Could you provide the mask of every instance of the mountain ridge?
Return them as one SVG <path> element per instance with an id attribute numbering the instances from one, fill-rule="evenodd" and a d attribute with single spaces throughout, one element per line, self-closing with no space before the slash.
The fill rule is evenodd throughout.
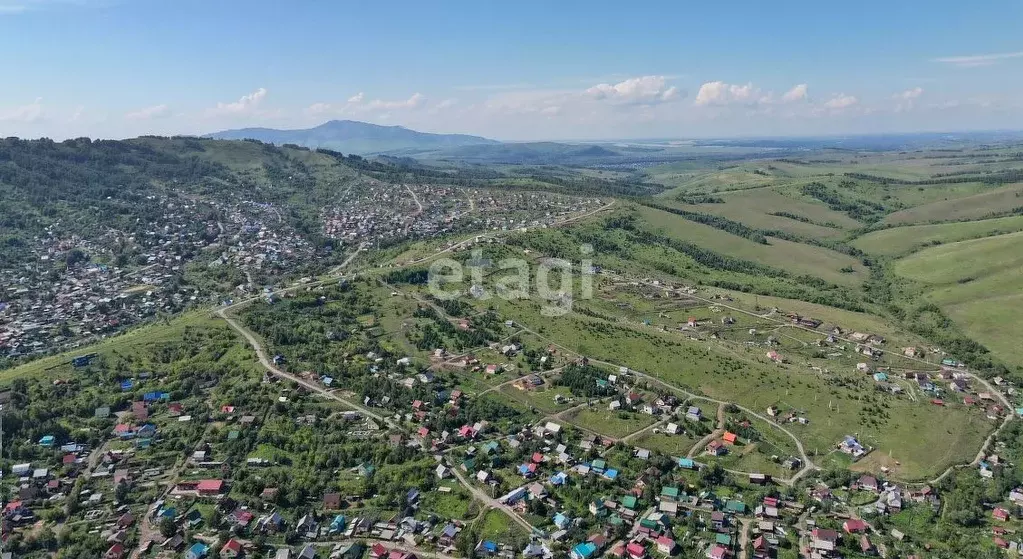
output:
<path id="1" fill-rule="evenodd" d="M 252 139 L 278 145 L 294 144 L 310 148 L 326 148 L 347 153 L 370 154 L 402 150 L 449 148 L 473 145 L 498 145 L 502 142 L 482 137 L 464 134 L 439 134 L 416 131 L 399 125 L 386 126 L 351 120 L 331 120 L 315 127 L 303 129 L 280 129 L 257 127 L 225 130 L 204 135 L 205 138 L 235 140 Z"/>

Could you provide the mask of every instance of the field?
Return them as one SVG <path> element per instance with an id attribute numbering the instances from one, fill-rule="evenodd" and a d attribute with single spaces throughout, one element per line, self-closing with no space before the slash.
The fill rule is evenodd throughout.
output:
<path id="1" fill-rule="evenodd" d="M 675 239 L 687 241 L 720 253 L 774 267 L 783 267 L 797 274 L 813 275 L 834 283 L 844 285 L 859 285 L 867 275 L 866 269 L 856 258 L 825 248 L 769 237 L 769 244 L 765 245 L 700 223 L 696 223 L 665 211 L 642 206 L 638 211 L 644 225 L 651 230 Z M 845 268 L 852 268 L 852 273 L 841 272 Z"/>
<path id="2" fill-rule="evenodd" d="M 1023 206 L 1023 184 L 1016 184 L 967 196 L 932 202 L 893 213 L 885 218 L 881 223 L 887 225 L 899 225 L 948 221 L 983 219 L 999 213 Z"/>
<path id="3" fill-rule="evenodd" d="M 1023 253 L 1020 249 L 1023 236 L 1022 232 L 959 242 L 927 249 L 899 261 L 894 268 L 899 275 L 916 281 L 925 286 L 926 298 L 938 305 L 972 337 L 1014 364 L 1023 364 L 1023 347 L 1019 343 L 1018 315 L 1023 309 L 1023 275 L 1019 272 L 1023 264 Z"/>
<path id="4" fill-rule="evenodd" d="M 871 232 L 856 239 L 850 244 L 870 254 L 884 256 L 895 256 L 904 255 L 929 246 L 1016 232 L 1023 231 L 1023 216 L 1010 216 L 1001 218 L 973 221 L 940 224 L 897 227 Z"/>
<path id="5" fill-rule="evenodd" d="M 678 203 L 666 195 L 662 195 L 667 204 L 682 209 L 712 214 L 729 218 L 759 229 L 770 230 L 781 230 L 800 235 L 825 238 L 837 238 L 843 236 L 847 230 L 859 228 L 863 225 L 844 214 L 830 209 L 820 204 L 810 202 L 785 195 L 775 189 L 767 188 L 758 188 L 749 190 L 720 194 L 723 203 L 708 203 L 696 205 Z M 806 219 L 804 221 L 777 214 L 790 214 Z"/>

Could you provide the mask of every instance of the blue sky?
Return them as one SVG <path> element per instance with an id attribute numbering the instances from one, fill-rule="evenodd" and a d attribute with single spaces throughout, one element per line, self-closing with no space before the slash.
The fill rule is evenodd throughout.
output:
<path id="1" fill-rule="evenodd" d="M 127 137 L 143 134 L 201 133 L 244 126 L 303 127 L 340 117 L 431 131 L 474 133 L 501 139 L 586 139 L 871 133 L 901 131 L 1023 128 L 1023 3 L 1018 0 L 838 3 L 787 1 L 680 2 L 522 1 L 373 2 L 250 0 L 0 0 L 0 49 L 5 53 L 0 91 L 0 136 Z"/>

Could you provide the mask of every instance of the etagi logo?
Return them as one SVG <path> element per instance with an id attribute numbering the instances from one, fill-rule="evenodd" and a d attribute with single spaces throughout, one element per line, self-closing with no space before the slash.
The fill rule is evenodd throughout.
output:
<path id="1" fill-rule="evenodd" d="M 494 277 L 488 278 L 490 286 L 484 284 L 483 269 L 491 262 L 483 259 L 481 250 L 474 250 L 468 263 L 464 264 L 449 258 L 444 258 L 434 261 L 429 268 L 428 285 L 430 294 L 441 300 L 453 300 L 467 295 L 483 301 L 496 296 L 503 300 L 529 299 L 534 297 L 542 301 L 541 314 L 545 316 L 562 316 L 572 311 L 574 299 L 592 299 L 594 267 L 590 256 L 594 252 L 591 244 L 582 244 L 579 249 L 581 258 L 577 266 L 568 260 L 557 258 L 543 258 L 532 268 L 527 260 L 519 258 L 508 258 L 498 261 Z M 466 268 L 468 268 L 468 289 L 464 288 L 466 281 Z"/>

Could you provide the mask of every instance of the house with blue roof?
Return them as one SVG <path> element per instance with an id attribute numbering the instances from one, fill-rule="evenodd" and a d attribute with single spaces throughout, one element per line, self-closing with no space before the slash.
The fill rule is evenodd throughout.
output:
<path id="1" fill-rule="evenodd" d="M 479 549 L 487 554 L 496 554 L 498 550 L 498 547 L 496 543 L 492 541 L 487 540 L 480 543 Z"/>
<path id="2" fill-rule="evenodd" d="M 52 435 L 44 435 L 39 441 L 39 445 L 45 447 L 52 447 L 55 443 L 55 437 Z"/>
<path id="3" fill-rule="evenodd" d="M 678 459 L 678 467 L 685 469 L 696 469 L 695 463 L 692 459 L 683 457 Z"/>
<path id="4" fill-rule="evenodd" d="M 598 547 L 593 542 L 583 542 L 575 546 L 572 550 L 570 555 L 572 559 L 589 559 L 595 556 Z"/>
<path id="5" fill-rule="evenodd" d="M 604 477 L 609 480 L 615 480 L 617 477 L 619 472 L 615 469 L 611 468 L 604 471 L 603 476 Z"/>
<path id="6" fill-rule="evenodd" d="M 186 553 L 186 559 L 205 559 L 209 551 L 209 547 L 202 543 L 198 542 L 191 546 Z"/>
<path id="7" fill-rule="evenodd" d="M 128 380 L 125 380 L 120 383 L 120 387 L 122 391 L 127 391 L 131 390 L 134 386 L 134 382 L 130 379 L 126 379 Z"/>
<path id="8" fill-rule="evenodd" d="M 344 515 L 338 514 L 333 520 L 330 525 L 329 530 L 332 533 L 342 532 L 345 528 L 346 523 L 346 519 Z"/>
<path id="9" fill-rule="evenodd" d="M 566 529 L 569 525 L 571 523 L 571 519 L 564 514 L 559 512 L 553 517 L 553 521 L 556 526 L 560 529 Z"/>
<path id="10" fill-rule="evenodd" d="M 565 484 L 567 480 L 567 474 L 564 472 L 559 472 L 551 477 L 550 480 L 551 484 L 556 486 L 560 486 Z"/>

